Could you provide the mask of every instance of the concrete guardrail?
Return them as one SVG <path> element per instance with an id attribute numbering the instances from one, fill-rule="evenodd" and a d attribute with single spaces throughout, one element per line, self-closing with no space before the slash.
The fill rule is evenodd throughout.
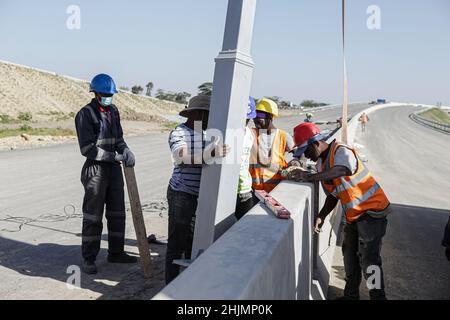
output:
<path id="1" fill-rule="evenodd" d="M 184 299 L 188 300 L 201 299 L 215 300 L 224 299 L 237 300 L 274 299 L 325 299 L 331 274 L 333 259 L 342 221 L 342 211 L 340 205 L 326 220 L 320 235 L 313 235 L 313 217 L 323 205 L 326 196 L 318 184 L 283 181 L 270 193 L 293 214 L 289 220 L 278 219 L 259 203 L 250 212 L 228 230 L 173 281 L 152 299 Z M 348 126 L 349 144 L 352 144 L 359 124 L 360 112 L 353 117 Z M 399 106 L 404 104 L 389 103 L 384 105 L 378 105 L 365 110 L 367 114 L 383 108 Z M 341 131 L 337 131 L 329 140 L 338 139 Z"/>

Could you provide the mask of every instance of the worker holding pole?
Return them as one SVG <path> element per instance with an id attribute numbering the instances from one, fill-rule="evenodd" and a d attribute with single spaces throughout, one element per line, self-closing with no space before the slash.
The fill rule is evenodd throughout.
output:
<path id="1" fill-rule="evenodd" d="M 254 190 L 264 190 L 269 193 L 285 178 L 281 175 L 281 171 L 287 167 L 288 165 L 285 159 L 285 153 L 291 151 L 294 147 L 294 142 L 291 136 L 286 132 L 275 127 L 273 123 L 273 119 L 278 117 L 278 106 L 272 99 L 263 98 L 258 103 L 256 107 L 256 117 L 254 118 L 255 128 L 253 131 L 255 138 L 250 160 L 250 171 L 252 178 L 253 185 L 252 186 Z"/>
<path id="2" fill-rule="evenodd" d="M 95 95 L 91 102 L 78 112 L 75 119 L 75 123 L 81 154 L 87 158 L 81 171 L 81 181 L 84 187 L 85 193 L 83 201 L 82 254 L 83 259 L 82 270 L 88 274 L 98 273 L 95 261 L 99 251 L 103 226 L 102 221 L 104 208 L 106 204 L 106 213 L 108 233 L 108 261 L 114 263 L 137 263 L 137 258 L 124 253 L 125 231 L 125 217 L 124 184 L 120 161 L 126 166 L 133 167 L 135 163 L 135 157 L 124 141 L 119 112 L 116 106 L 112 104 L 113 96 L 117 91 L 114 81 L 109 75 L 99 74 L 93 78 L 90 84 L 90 89 Z"/>
<path id="3" fill-rule="evenodd" d="M 303 123 L 294 128 L 294 139 L 299 153 L 304 153 L 305 157 L 317 163 L 317 174 L 313 174 L 300 170 L 292 170 L 287 178 L 298 181 L 321 181 L 327 197 L 324 205 L 315 220 L 315 232 L 320 232 L 326 217 L 336 206 L 340 200 L 346 219 L 344 234 L 343 251 L 346 282 L 343 299 L 359 299 L 359 287 L 362 279 L 361 272 L 367 281 L 371 299 L 386 299 L 385 295 L 381 256 L 381 243 L 387 227 L 387 216 L 390 211 L 390 203 L 383 190 L 353 148 L 335 141 L 327 143 L 316 125 L 309 123 Z"/>
<path id="4" fill-rule="evenodd" d="M 174 260 L 181 259 L 183 255 L 185 259 L 190 259 L 194 232 L 196 212 L 202 172 L 202 166 L 216 158 L 224 158 L 229 151 L 229 147 L 216 140 L 205 146 L 206 128 L 207 130 L 210 104 L 210 96 L 194 96 L 189 102 L 187 107 L 180 112 L 180 116 L 186 117 L 188 121 L 179 125 L 170 133 L 169 144 L 174 165 L 173 173 L 168 186 L 167 195 L 169 211 L 168 232 L 168 240 L 165 267 L 165 276 L 166 284 L 170 283 L 180 273 L 180 266 L 173 263 Z"/>

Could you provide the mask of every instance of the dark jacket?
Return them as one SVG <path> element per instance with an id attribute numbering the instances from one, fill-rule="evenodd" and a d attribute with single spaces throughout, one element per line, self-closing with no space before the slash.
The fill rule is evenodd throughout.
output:
<path id="1" fill-rule="evenodd" d="M 78 112 L 75 118 L 75 123 L 81 154 L 88 159 L 97 161 L 114 163 L 116 152 L 122 154 L 127 145 L 123 138 L 123 132 L 120 121 L 120 117 L 118 109 L 113 105 L 109 106 L 110 121 L 107 112 L 100 112 L 98 100 L 92 98 L 92 101 Z"/>

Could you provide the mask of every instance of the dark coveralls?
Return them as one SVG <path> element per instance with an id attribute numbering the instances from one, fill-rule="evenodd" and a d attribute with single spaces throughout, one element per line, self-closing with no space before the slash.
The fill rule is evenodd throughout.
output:
<path id="1" fill-rule="evenodd" d="M 114 105 L 103 107 L 94 98 L 90 103 L 81 109 L 76 116 L 75 123 L 81 154 L 87 158 L 81 172 L 81 182 L 84 186 L 85 192 L 83 203 L 82 255 L 85 260 L 95 261 L 97 255 L 100 249 L 100 244 L 103 225 L 102 221 L 103 213 L 106 203 L 106 218 L 107 218 L 109 254 L 117 254 L 124 251 L 125 222 L 124 185 L 121 167 L 115 159 L 116 151 L 121 155 L 127 146 L 123 139 L 123 134 L 118 110 Z M 102 113 L 100 108 L 104 108 Z"/>

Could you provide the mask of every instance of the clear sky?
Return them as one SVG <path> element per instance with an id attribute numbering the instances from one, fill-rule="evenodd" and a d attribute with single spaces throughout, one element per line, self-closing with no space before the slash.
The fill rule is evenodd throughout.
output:
<path id="1" fill-rule="evenodd" d="M 48 70 L 88 80 L 97 73 L 103 72 L 111 74 L 119 85 L 130 87 L 135 84 L 145 85 L 149 81 L 153 81 L 156 89 L 195 92 L 198 85 L 213 78 L 214 60 L 221 48 L 228 0 L 130 0 L 126 1 L 86 0 L 0 0 L 0 59 Z M 348 0 L 347 54 L 351 102 L 364 101 L 381 97 L 393 100 L 435 104 L 438 100 L 450 106 L 450 0 Z M 277 95 L 297 103 L 304 99 L 313 99 L 330 103 L 342 102 L 342 59 L 340 17 L 341 0 L 258 0 L 252 50 L 255 66 L 251 93 L 256 97 Z M 66 12 L 68 5 L 78 5 L 81 10 L 81 30 L 69 30 L 65 24 L 69 16 Z M 369 16 L 366 12 L 368 5 L 378 5 L 381 10 L 381 30 L 368 30 L 366 23 Z"/>

